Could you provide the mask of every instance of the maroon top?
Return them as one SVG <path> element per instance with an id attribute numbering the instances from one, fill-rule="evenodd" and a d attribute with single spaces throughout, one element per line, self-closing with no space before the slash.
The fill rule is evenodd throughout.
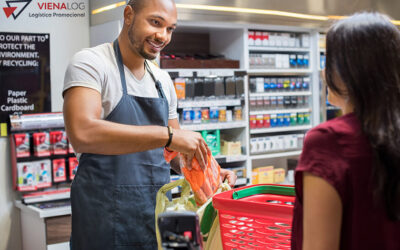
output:
<path id="1" fill-rule="evenodd" d="M 295 203 L 292 236 L 292 250 L 302 249 L 303 221 L 303 207 L 302 200 L 303 189 L 302 176 L 303 170 L 324 179 L 334 187 L 340 196 L 343 206 L 343 212 L 341 232 L 340 249 L 344 250 L 375 249 L 400 250 L 400 222 L 392 222 L 387 219 L 382 204 L 374 206 L 372 191 L 372 179 L 371 175 L 372 165 L 371 148 L 366 137 L 361 131 L 360 122 L 353 113 L 323 123 L 314 128 L 307 133 L 304 143 L 303 151 L 296 169 L 295 180 L 297 198 Z"/>

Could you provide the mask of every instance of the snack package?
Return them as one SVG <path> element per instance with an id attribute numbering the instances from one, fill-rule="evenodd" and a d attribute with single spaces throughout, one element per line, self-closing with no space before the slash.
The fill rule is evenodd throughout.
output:
<path id="1" fill-rule="evenodd" d="M 210 150 L 207 156 L 207 166 L 205 170 L 202 170 L 196 158 L 193 158 L 192 163 L 192 168 L 189 170 L 185 165 L 184 156 L 177 152 L 169 151 L 164 148 L 164 158 L 168 163 L 179 154 L 180 156 L 180 167 L 185 179 L 189 183 L 194 195 L 196 203 L 200 206 L 205 203 L 208 199 L 212 197 L 218 189 L 221 184 L 220 171 L 220 167 L 213 156 L 212 156 Z"/>
<path id="2" fill-rule="evenodd" d="M 59 131 L 51 131 L 50 134 L 50 138 L 51 148 L 53 155 L 64 155 L 68 153 L 68 146 L 66 132 L 61 130 Z"/>
<path id="3" fill-rule="evenodd" d="M 16 157 L 18 158 L 25 157 L 29 157 L 30 155 L 30 148 L 29 133 L 20 133 L 18 134 L 14 134 L 14 137 L 16 149 Z"/>
<path id="4" fill-rule="evenodd" d="M 78 165 L 78 161 L 76 157 L 70 157 L 69 160 L 69 174 L 70 180 L 73 180 L 77 171 Z"/>
<path id="5" fill-rule="evenodd" d="M 65 159 L 53 159 L 53 181 L 56 182 L 63 182 L 67 180 L 66 171 Z"/>
<path id="6" fill-rule="evenodd" d="M 47 132 L 37 132 L 33 134 L 34 154 L 34 155 L 38 157 L 49 156 L 51 155 L 50 146 L 50 140 L 49 133 Z"/>
<path id="7" fill-rule="evenodd" d="M 51 166 L 51 161 L 48 159 L 46 160 L 34 162 L 36 164 L 37 184 L 37 188 L 44 188 L 49 187 L 52 185 Z"/>
<path id="8" fill-rule="evenodd" d="M 36 165 L 31 162 L 25 162 L 23 163 L 17 163 L 18 178 L 18 182 L 17 185 L 18 191 L 32 191 L 37 190 L 36 183 Z"/>

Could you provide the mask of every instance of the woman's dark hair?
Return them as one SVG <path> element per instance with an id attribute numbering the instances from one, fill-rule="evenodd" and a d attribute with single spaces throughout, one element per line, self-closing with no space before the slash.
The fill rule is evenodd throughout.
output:
<path id="1" fill-rule="evenodd" d="M 327 48 L 326 63 L 326 80 L 328 87 L 339 95 L 346 96 L 354 107 L 354 112 L 362 124 L 362 130 L 367 136 L 374 152 L 375 160 L 373 171 L 375 197 L 380 199 L 383 203 L 390 220 L 400 220 L 400 32 L 387 16 L 377 13 L 364 13 L 353 15 L 334 24 L 327 33 L 326 44 Z M 345 93 L 335 80 L 339 76 L 344 83 L 346 89 Z"/>

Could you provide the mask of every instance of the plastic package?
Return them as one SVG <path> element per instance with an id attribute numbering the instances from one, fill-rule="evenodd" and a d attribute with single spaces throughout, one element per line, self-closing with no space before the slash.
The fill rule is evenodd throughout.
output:
<path id="1" fill-rule="evenodd" d="M 202 170 L 195 156 L 192 161 L 192 168 L 189 170 L 185 165 L 184 160 L 183 162 L 184 157 L 180 153 L 164 149 L 164 158 L 168 163 L 174 158 L 178 155 L 180 155 L 180 164 L 181 170 L 186 180 L 189 184 L 194 194 L 195 200 L 198 206 L 203 204 L 216 193 L 218 189 L 221 184 L 220 171 L 220 167 L 213 156 L 212 156 L 210 150 L 207 156 L 207 166 L 205 170 Z"/>

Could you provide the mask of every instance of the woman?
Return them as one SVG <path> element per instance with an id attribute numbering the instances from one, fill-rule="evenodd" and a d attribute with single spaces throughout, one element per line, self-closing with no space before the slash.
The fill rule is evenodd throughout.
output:
<path id="1" fill-rule="evenodd" d="M 295 176 L 297 197 L 294 212 L 292 239 L 292 249 L 320 250 L 335 249 L 396 249 L 400 249 L 400 32 L 387 17 L 377 13 L 359 13 L 338 22 L 332 26 L 327 35 L 326 81 L 328 88 L 328 99 L 330 103 L 342 108 L 343 116 L 319 125 L 308 132 Z"/>

